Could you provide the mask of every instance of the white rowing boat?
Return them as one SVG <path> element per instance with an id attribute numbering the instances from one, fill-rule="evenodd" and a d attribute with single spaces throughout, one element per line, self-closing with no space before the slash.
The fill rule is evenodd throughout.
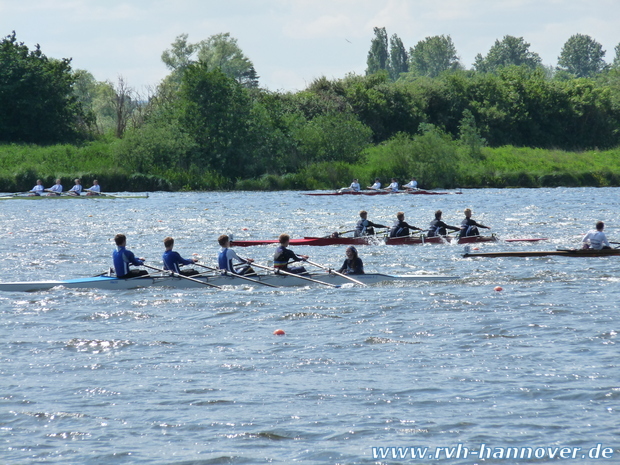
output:
<path id="1" fill-rule="evenodd" d="M 107 276 L 100 276 L 60 281 L 6 282 L 0 284 L 0 291 L 14 292 L 18 291 L 27 292 L 43 291 L 58 287 L 84 289 L 122 290 L 158 286 L 169 287 L 182 289 L 189 288 L 207 288 L 203 283 L 219 286 L 261 285 L 232 275 L 219 275 L 193 276 L 191 280 L 179 277 L 163 276 L 147 276 L 125 279 Z M 366 284 L 401 281 L 409 282 L 414 281 L 445 281 L 459 279 L 455 276 L 427 275 L 392 275 L 377 273 L 371 273 L 362 275 L 354 275 L 355 279 Z M 304 286 L 313 284 L 307 280 L 292 276 L 277 274 L 261 274 L 250 276 L 253 280 L 277 286 L 287 287 L 292 286 Z M 333 285 L 354 284 L 345 278 L 334 274 L 320 273 L 309 273 L 302 276 Z"/>
<path id="2" fill-rule="evenodd" d="M 63 200 L 71 199 L 75 200 L 80 199 L 90 200 L 97 199 L 140 199 L 149 198 L 148 193 L 144 194 L 138 194 L 134 195 L 128 194 L 111 194 L 89 195 L 81 194 L 83 195 L 72 195 L 63 193 L 62 195 L 42 195 L 38 196 L 32 195 L 19 195 L 21 194 L 4 195 L 0 196 L 0 200 L 40 200 L 65 199 Z"/>

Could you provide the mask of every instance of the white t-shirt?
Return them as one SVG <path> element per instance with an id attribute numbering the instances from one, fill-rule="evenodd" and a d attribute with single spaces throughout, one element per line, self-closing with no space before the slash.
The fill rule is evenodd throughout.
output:
<path id="1" fill-rule="evenodd" d="M 610 247 L 609 243 L 604 232 L 596 230 L 591 230 L 583 237 L 582 242 L 585 243 L 589 243 L 591 248 L 596 250 L 600 250 L 604 246 Z"/>
<path id="2" fill-rule="evenodd" d="M 350 189 L 356 192 L 360 191 L 360 184 L 355 182 L 354 182 L 350 184 Z"/>
<path id="3" fill-rule="evenodd" d="M 372 189 L 380 189 L 381 187 L 381 183 L 378 181 L 377 181 L 369 188 Z"/>
<path id="4" fill-rule="evenodd" d="M 398 182 L 392 182 L 388 187 L 388 189 L 393 190 L 391 191 L 396 192 L 400 189 L 399 188 Z"/>
<path id="5" fill-rule="evenodd" d="M 413 189 L 417 188 L 417 182 L 418 181 L 412 180 L 407 184 L 402 187 L 408 188 L 412 188 Z"/>

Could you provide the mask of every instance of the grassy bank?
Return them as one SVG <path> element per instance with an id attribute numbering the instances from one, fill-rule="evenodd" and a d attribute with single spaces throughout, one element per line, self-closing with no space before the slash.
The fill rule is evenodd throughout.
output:
<path id="1" fill-rule="evenodd" d="M 604 151 L 571 152 L 513 147 L 485 148 L 475 157 L 463 153 L 463 149 L 450 143 L 444 144 L 436 154 L 431 146 L 415 147 L 406 141 L 376 146 L 368 150 L 358 164 L 327 162 L 309 165 L 298 172 L 284 175 L 264 175 L 257 179 L 228 180 L 219 175 L 193 167 L 186 171 L 136 173 L 128 169 L 116 154 L 115 140 L 94 142 L 80 146 L 68 145 L 57 145 L 45 147 L 13 144 L 0 146 L 0 192 L 18 192 L 30 190 L 39 178 L 47 188 L 60 176 L 66 189 L 73 184 L 73 179 L 78 177 L 88 186 L 97 178 L 106 191 L 209 190 L 231 189 L 246 190 L 293 190 L 332 189 L 348 185 L 352 178 L 359 178 L 362 185 L 366 185 L 378 176 L 385 182 L 394 175 L 402 182 L 415 175 L 421 187 L 429 188 L 512 187 L 539 187 L 620 186 L 620 148 Z M 422 151 L 417 158 L 409 153 L 416 150 Z"/>

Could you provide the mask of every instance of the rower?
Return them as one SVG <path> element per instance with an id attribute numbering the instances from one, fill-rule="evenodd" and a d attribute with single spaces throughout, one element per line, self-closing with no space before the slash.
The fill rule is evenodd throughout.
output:
<path id="1" fill-rule="evenodd" d="M 281 234 L 279 237 L 279 242 L 280 244 L 277 248 L 274 254 L 274 267 L 276 270 L 280 270 L 296 274 L 306 273 L 306 269 L 302 266 L 288 267 L 289 259 L 294 262 L 307 260 L 309 257 L 305 255 L 297 255 L 291 250 L 287 248 L 291 237 L 287 234 Z"/>
<path id="2" fill-rule="evenodd" d="M 398 192 L 399 190 L 399 185 L 396 178 L 391 178 L 391 182 L 389 186 L 384 189 L 385 190 L 391 192 Z"/>
<path id="3" fill-rule="evenodd" d="M 121 279 L 126 279 L 146 275 L 149 273 L 145 270 L 130 269 L 128 265 L 140 266 L 145 263 L 145 258 L 136 258 L 135 256 L 130 250 L 126 249 L 126 236 L 123 234 L 118 234 L 113 238 L 117 247 L 112 254 L 114 267 L 116 276 Z"/>
<path id="4" fill-rule="evenodd" d="M 375 234 L 374 228 L 387 228 L 387 226 L 376 224 L 372 222 L 367 219 L 367 211 L 361 210 L 359 213 L 360 219 L 357 223 L 354 234 L 354 237 L 358 237 L 371 235 Z"/>
<path id="5" fill-rule="evenodd" d="M 379 178 L 375 178 L 375 181 L 373 185 L 372 186 L 368 186 L 367 189 L 376 190 L 380 190 L 381 188 L 381 183 Z"/>
<path id="6" fill-rule="evenodd" d="M 352 183 L 351 184 L 348 188 L 342 188 L 337 192 L 360 192 L 361 188 L 358 179 L 353 179 Z"/>
<path id="7" fill-rule="evenodd" d="M 58 196 L 62 195 L 63 187 L 61 183 L 61 179 L 56 179 L 55 185 L 48 189 L 45 189 L 45 191 L 50 192 L 46 195 L 50 196 L 54 196 L 54 195 Z"/>
<path id="8" fill-rule="evenodd" d="M 409 183 L 403 185 L 403 189 L 404 188 L 408 190 L 417 190 L 417 182 L 416 178 L 412 177 Z"/>
<path id="9" fill-rule="evenodd" d="M 357 275 L 364 274 L 363 261 L 359 258 L 357 250 L 354 246 L 349 246 L 346 250 L 346 258 L 338 272 L 343 274 L 350 275 Z"/>
<path id="10" fill-rule="evenodd" d="M 394 223 L 394 224 L 390 230 L 389 237 L 393 238 L 394 237 L 398 237 L 409 236 L 411 230 L 415 230 L 422 231 L 422 229 L 408 224 L 404 220 L 405 217 L 404 212 L 397 212 L 397 218 Z"/>
<path id="11" fill-rule="evenodd" d="M 40 196 L 45 190 L 41 179 L 38 179 L 35 186 L 29 191 L 31 196 Z"/>
<path id="12" fill-rule="evenodd" d="M 460 228 L 458 227 L 448 225 L 442 221 L 442 211 L 438 209 L 435 213 L 435 220 L 431 221 L 429 229 L 427 233 L 427 237 L 446 236 L 447 234 L 447 229 L 450 229 L 454 231 L 459 231 Z"/>
<path id="13" fill-rule="evenodd" d="M 469 207 L 464 210 L 465 218 L 461 224 L 459 237 L 477 236 L 480 235 L 478 228 L 491 229 L 491 228 L 478 223 L 475 220 L 471 219 L 472 211 Z"/>
<path id="14" fill-rule="evenodd" d="M 256 274 L 250 265 L 254 260 L 249 258 L 243 259 L 238 256 L 235 251 L 230 248 L 230 240 L 229 235 L 219 235 L 218 242 L 221 247 L 218 257 L 218 263 L 220 270 L 240 275 L 254 275 Z M 242 263 L 244 266 L 240 267 L 238 266 Z M 232 262 L 236 259 L 236 263 Z"/>
<path id="15" fill-rule="evenodd" d="M 93 180 L 93 186 L 87 189 L 84 189 L 87 191 L 86 195 L 89 196 L 96 196 L 100 195 L 101 189 L 98 180 Z"/>
<path id="16" fill-rule="evenodd" d="M 77 196 L 81 195 L 82 189 L 81 180 L 79 179 L 75 179 L 74 182 L 74 186 L 66 193 L 69 195 Z"/>
<path id="17" fill-rule="evenodd" d="M 197 258 L 187 259 L 182 258 L 178 252 L 172 250 L 174 246 L 174 239 L 169 236 L 163 239 L 165 250 L 162 257 L 165 269 L 184 276 L 192 276 L 200 273 L 194 269 L 180 270 L 180 266 L 193 264 L 199 261 Z"/>
<path id="18" fill-rule="evenodd" d="M 590 230 L 582 239 L 583 249 L 595 249 L 593 250 L 611 249 L 610 244 L 603 231 L 605 226 L 603 221 L 598 221 L 596 225 L 594 230 Z"/>

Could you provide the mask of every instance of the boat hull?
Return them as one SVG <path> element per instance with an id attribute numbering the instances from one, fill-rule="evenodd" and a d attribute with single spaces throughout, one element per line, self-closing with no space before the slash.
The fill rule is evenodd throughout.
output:
<path id="1" fill-rule="evenodd" d="M 424 190 L 418 189 L 420 190 L 403 190 L 395 192 L 393 191 L 357 191 L 359 192 L 351 191 L 336 192 L 322 193 L 306 193 L 303 195 L 316 196 L 331 196 L 354 195 L 363 195 L 367 196 L 386 195 L 400 194 L 423 195 L 440 195 L 461 194 L 461 192 L 448 192 L 430 191 Z"/>
<path id="2" fill-rule="evenodd" d="M 70 195 L 66 194 L 61 196 L 56 195 L 50 196 L 44 195 L 38 196 L 18 195 L 0 196 L 0 200 L 80 200 L 78 199 L 87 200 L 118 199 L 143 199 L 148 198 L 148 194 L 142 195 L 118 195 L 114 194 L 90 195 Z"/>
<path id="3" fill-rule="evenodd" d="M 313 246 L 346 245 L 376 245 L 384 243 L 388 245 L 406 245 L 431 244 L 441 244 L 458 239 L 452 236 L 440 237 L 412 236 L 389 238 L 385 238 L 381 236 L 365 236 L 363 237 L 330 237 L 326 238 L 310 237 L 306 237 L 302 239 L 291 239 L 288 245 L 295 246 L 302 246 L 300 245 Z M 280 242 L 277 240 L 233 240 L 230 245 L 240 247 L 247 247 L 263 245 L 274 245 Z M 471 236 L 469 237 L 459 238 L 457 243 L 462 244 L 485 242 L 493 242 L 498 240 L 496 236 Z M 511 241 L 536 241 L 545 239 L 514 239 Z"/>
<path id="4" fill-rule="evenodd" d="M 263 283 L 281 287 L 297 286 L 320 285 L 297 277 L 278 274 L 263 274 L 250 277 L 260 283 L 254 283 L 242 278 L 231 275 L 216 275 L 191 277 L 199 282 L 178 277 L 162 276 L 152 276 L 127 279 L 120 279 L 113 277 L 102 276 L 61 281 L 19 282 L 0 283 L 0 291 L 13 292 L 30 292 L 43 291 L 58 287 L 80 289 L 125 290 L 157 286 L 181 289 L 194 288 L 212 288 L 205 284 L 210 284 L 218 286 L 259 286 Z M 376 273 L 361 275 L 354 275 L 353 278 L 366 284 L 376 284 L 386 282 L 442 281 L 460 279 L 454 276 L 432 275 L 392 275 Z M 333 274 L 321 273 L 303 274 L 303 276 L 326 283 L 334 285 L 353 284 L 349 279 Z"/>
<path id="5" fill-rule="evenodd" d="M 616 256 L 620 255 L 620 249 L 605 249 L 601 250 L 587 249 L 568 249 L 566 250 L 544 251 L 525 251 L 503 252 L 473 253 L 467 253 L 462 256 L 465 257 L 485 257 L 489 258 L 504 257 L 530 257 L 553 256 L 582 257 L 593 257 Z"/>

